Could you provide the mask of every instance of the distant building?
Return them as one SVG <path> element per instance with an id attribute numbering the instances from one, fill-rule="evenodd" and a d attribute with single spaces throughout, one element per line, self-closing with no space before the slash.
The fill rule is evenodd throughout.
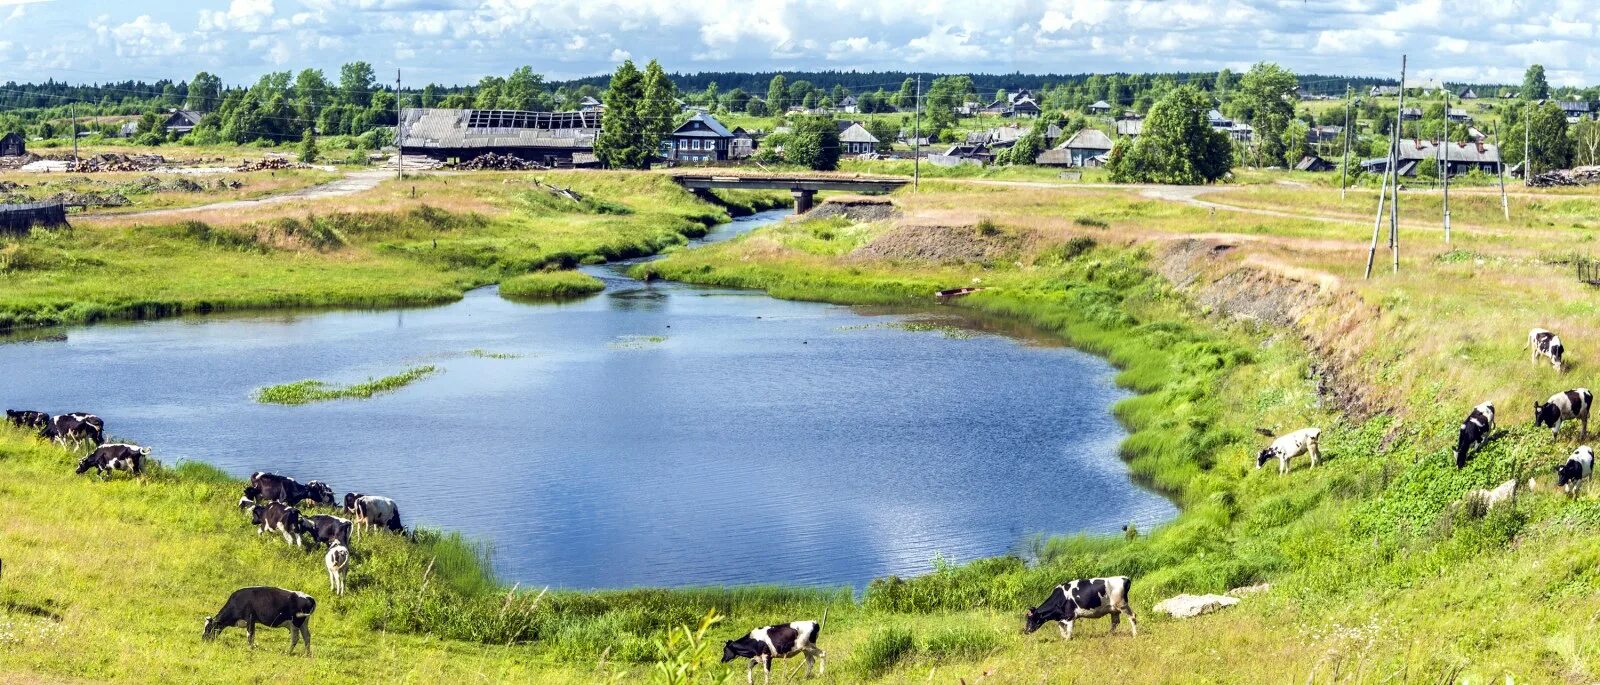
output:
<path id="1" fill-rule="evenodd" d="M 672 132 L 664 146 L 667 158 L 679 161 L 694 162 L 720 161 L 729 159 L 735 135 L 709 114 L 697 113 Z"/>
<path id="2" fill-rule="evenodd" d="M 1449 175 L 1455 175 L 1475 170 L 1491 174 L 1498 173 L 1500 162 L 1499 150 L 1495 145 L 1477 142 L 1449 143 L 1443 145 Z M 1440 147 L 1438 142 L 1409 139 L 1401 139 L 1399 148 L 1397 172 L 1401 176 L 1415 176 L 1421 164 L 1439 164 Z M 1385 157 L 1361 161 L 1363 169 L 1377 174 L 1387 170 L 1389 160 Z"/>
<path id="3" fill-rule="evenodd" d="M 1564 100 L 1556 102 L 1571 122 L 1584 118 L 1589 118 L 1593 116 L 1593 107 L 1591 103 L 1586 101 L 1576 101 Z"/>
<path id="4" fill-rule="evenodd" d="M 1097 129 L 1086 128 L 1077 132 L 1060 146 L 1046 151 L 1039 156 L 1037 164 L 1044 165 L 1078 167 L 1101 166 L 1106 160 L 1114 145 L 1113 141 L 1103 132 Z"/>
<path id="5" fill-rule="evenodd" d="M 1450 108 L 1446 113 L 1447 120 L 1458 123 L 1470 123 L 1472 118 L 1465 109 L 1455 108 Z"/>
<path id="6" fill-rule="evenodd" d="M 729 159 L 743 159 L 752 156 L 757 145 L 755 136 L 741 127 L 737 127 L 732 132 L 733 137 L 730 142 L 728 155 Z"/>
<path id="7" fill-rule="evenodd" d="M 1400 92 L 1399 86 L 1377 85 L 1370 87 L 1369 95 L 1375 97 L 1393 97 L 1398 96 Z"/>
<path id="8" fill-rule="evenodd" d="M 1236 122 L 1226 130 L 1231 140 L 1248 143 L 1253 139 L 1253 127 L 1248 124 L 1241 122 Z"/>
<path id="9" fill-rule="evenodd" d="M 599 100 L 590 96 L 586 96 L 581 98 L 578 104 L 579 111 L 588 112 L 595 112 L 602 111 L 604 107 L 603 103 Z"/>
<path id="10" fill-rule="evenodd" d="M 1003 113 L 1002 116 L 1021 117 L 1038 117 L 1043 111 L 1036 102 L 1030 98 L 1024 97 L 1013 102 L 1010 109 Z"/>
<path id="11" fill-rule="evenodd" d="M 852 95 L 846 95 L 837 105 L 838 109 L 846 113 L 857 113 L 858 109 L 858 100 Z"/>
<path id="12" fill-rule="evenodd" d="M 1312 126 L 1308 131 L 1308 142 L 1313 144 L 1326 143 L 1336 142 L 1344 129 L 1340 126 L 1334 125 Z"/>
<path id="13" fill-rule="evenodd" d="M 859 122 L 839 120 L 835 122 L 839 129 L 839 137 L 842 154 L 862 154 L 875 152 L 880 141 Z"/>
<path id="14" fill-rule="evenodd" d="M 422 154 L 440 160 L 469 160 L 491 152 L 549 166 L 565 166 L 573 163 L 574 153 L 592 153 L 602 119 L 602 112 L 537 112 L 533 111 L 418 108 L 406 108 L 401 111 L 398 138 L 400 145 L 407 154 Z"/>
<path id="15" fill-rule="evenodd" d="M 195 111 L 175 109 L 170 111 L 164 125 L 166 131 L 175 137 L 185 136 L 201 123 L 205 115 Z"/>
<path id="16" fill-rule="evenodd" d="M 1306 155 L 1293 168 L 1298 171 L 1322 172 L 1336 169 L 1336 165 L 1316 155 Z"/>
<path id="17" fill-rule="evenodd" d="M 0 138 L 0 157 L 14 157 L 26 155 L 26 150 L 25 141 L 22 135 L 16 132 L 10 132 Z"/>
<path id="18" fill-rule="evenodd" d="M 1087 112 L 1090 114 L 1107 114 L 1112 110 L 1112 106 L 1104 100 L 1099 100 L 1087 107 Z"/>
<path id="19" fill-rule="evenodd" d="M 1420 120 L 1423 114 L 1421 108 L 1411 107 L 1406 107 L 1399 110 L 1399 116 L 1402 121 Z"/>
<path id="20" fill-rule="evenodd" d="M 1142 118 L 1131 118 L 1129 119 L 1122 119 L 1115 122 L 1115 130 L 1117 136 L 1137 137 L 1141 135 L 1144 121 Z"/>
<path id="21" fill-rule="evenodd" d="M 1467 100 L 1479 99 L 1479 96 L 1472 88 L 1468 87 L 1458 93 L 1458 99 Z"/>
<path id="22" fill-rule="evenodd" d="M 1222 130 L 1231 129 L 1234 124 L 1233 120 L 1225 116 L 1218 109 L 1210 109 L 1207 114 L 1207 122 L 1212 128 Z"/>

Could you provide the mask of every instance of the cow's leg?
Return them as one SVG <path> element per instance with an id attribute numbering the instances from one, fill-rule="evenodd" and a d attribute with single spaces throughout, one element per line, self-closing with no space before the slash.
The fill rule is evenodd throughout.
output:
<path id="1" fill-rule="evenodd" d="M 247 620 L 246 625 L 248 647 L 254 650 L 255 624 L 254 620 Z"/>
<path id="2" fill-rule="evenodd" d="M 306 656 L 311 657 L 311 634 L 309 630 L 309 616 L 305 619 L 302 619 L 300 627 L 302 634 L 302 639 L 305 646 Z"/>
<path id="3" fill-rule="evenodd" d="M 290 623 L 291 643 L 289 647 L 289 652 L 292 656 L 294 652 L 300 637 L 300 625 L 298 619 Z"/>
<path id="4" fill-rule="evenodd" d="M 821 649 L 814 646 L 810 648 L 815 651 L 818 661 L 818 674 L 821 675 L 825 673 L 825 667 L 826 653 Z"/>
<path id="5" fill-rule="evenodd" d="M 1314 469 L 1318 464 L 1320 460 L 1320 451 L 1319 446 L 1313 442 L 1309 449 L 1311 465 Z"/>
<path id="6" fill-rule="evenodd" d="M 1110 626 L 1108 630 L 1108 635 L 1114 635 L 1120 621 L 1120 612 L 1113 611 L 1110 616 Z"/>
<path id="7" fill-rule="evenodd" d="M 814 664 L 814 655 L 810 647 L 804 651 L 805 665 L 805 677 L 809 679 L 812 675 Z"/>
<path id="8" fill-rule="evenodd" d="M 764 685 L 770 685 L 772 665 L 772 655 L 764 655 L 762 659 L 764 670 Z"/>
<path id="9" fill-rule="evenodd" d="M 1130 625 L 1131 633 L 1133 637 L 1137 637 L 1137 624 L 1135 615 L 1130 606 L 1122 610 L 1127 614 Z"/>
<path id="10" fill-rule="evenodd" d="M 1588 417 L 1586 413 L 1581 419 L 1582 427 L 1582 432 L 1580 440 L 1587 440 L 1587 427 Z"/>
<path id="11" fill-rule="evenodd" d="M 747 667 L 747 685 L 753 685 L 753 670 L 755 667 L 757 662 L 757 658 L 751 658 Z"/>

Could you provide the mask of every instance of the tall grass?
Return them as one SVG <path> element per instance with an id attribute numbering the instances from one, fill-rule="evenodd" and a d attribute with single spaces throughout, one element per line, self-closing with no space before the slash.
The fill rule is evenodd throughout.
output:
<path id="1" fill-rule="evenodd" d="M 255 395 L 256 401 L 269 404 L 297 405 L 342 399 L 369 399 L 379 393 L 392 392 L 437 372 L 437 367 L 429 365 L 410 368 L 403 372 L 347 386 L 335 386 L 319 380 L 306 380 L 260 388 Z"/>
<path id="2" fill-rule="evenodd" d="M 560 271 L 542 271 L 514 276 L 502 281 L 499 292 L 502 296 L 513 299 L 566 299 L 594 294 L 604 290 L 604 283 L 599 279 L 576 270 L 562 270 Z"/>

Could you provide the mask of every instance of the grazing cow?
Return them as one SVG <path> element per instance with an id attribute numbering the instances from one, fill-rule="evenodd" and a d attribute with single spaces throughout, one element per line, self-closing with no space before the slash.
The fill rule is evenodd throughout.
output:
<path id="1" fill-rule="evenodd" d="M 271 531 L 279 532 L 286 542 L 297 547 L 304 547 L 301 535 L 301 519 L 299 511 L 293 507 L 276 502 L 265 505 L 253 505 L 250 509 L 252 523 L 259 527 L 258 535 Z"/>
<path id="2" fill-rule="evenodd" d="M 404 531 L 397 504 L 391 498 L 355 493 L 346 493 L 344 500 L 345 510 L 354 515 L 356 524 L 364 530 L 374 526 L 386 528 L 397 533 Z"/>
<path id="3" fill-rule="evenodd" d="M 279 502 L 290 505 L 298 505 L 307 500 L 329 506 L 336 506 L 332 488 L 320 481 L 313 480 L 303 485 L 292 478 L 268 472 L 255 472 L 251 477 L 249 485 L 244 489 L 244 497 L 252 501 Z"/>
<path id="4" fill-rule="evenodd" d="M 300 518 L 300 529 L 303 534 L 311 536 L 314 543 L 329 545 L 340 544 L 348 546 L 352 524 L 349 520 L 330 515 L 316 515 Z"/>
<path id="5" fill-rule="evenodd" d="M 1056 586 L 1042 604 L 1027 611 L 1025 617 L 1024 634 L 1030 634 L 1046 623 L 1056 621 L 1064 639 L 1071 639 L 1073 621 L 1080 618 L 1096 618 L 1111 614 L 1110 632 L 1114 632 L 1120 621 L 1120 616 L 1125 613 L 1132 627 L 1133 636 L 1137 636 L 1137 623 L 1129 602 L 1130 578 L 1122 576 L 1075 580 Z"/>
<path id="6" fill-rule="evenodd" d="M 1593 398 L 1592 392 L 1585 388 L 1577 388 L 1552 395 L 1545 403 L 1534 402 L 1534 425 L 1551 427 L 1553 438 L 1557 436 L 1562 421 L 1577 419 L 1582 422 L 1582 439 L 1587 439 L 1587 423 Z"/>
<path id="7" fill-rule="evenodd" d="M 1541 356 L 1547 358 L 1558 373 L 1564 372 L 1564 347 L 1560 337 L 1548 330 L 1541 328 L 1534 328 L 1529 332 L 1528 347 L 1531 351 L 1530 363 L 1536 365 Z"/>
<path id="8" fill-rule="evenodd" d="M 1320 428 L 1305 428 L 1282 436 L 1273 441 L 1269 447 L 1258 452 L 1257 469 L 1261 468 L 1265 463 L 1273 458 L 1278 458 L 1280 475 L 1288 474 L 1290 458 L 1303 454 L 1309 454 L 1312 468 L 1316 466 L 1320 458 L 1319 444 Z"/>
<path id="9" fill-rule="evenodd" d="M 1584 480 L 1588 479 L 1592 475 L 1594 464 L 1594 452 L 1590 447 L 1585 445 L 1576 449 L 1563 464 L 1556 469 L 1557 479 L 1557 486 L 1563 488 L 1569 496 L 1575 496 Z"/>
<path id="10" fill-rule="evenodd" d="M 8 422 L 17 427 L 43 430 L 50 424 L 50 417 L 47 413 L 27 410 L 6 410 L 6 415 Z"/>
<path id="11" fill-rule="evenodd" d="M 1512 502 L 1516 496 L 1517 491 L 1521 484 L 1517 479 L 1511 479 L 1492 489 L 1478 489 L 1471 491 L 1467 494 L 1466 499 L 1477 499 L 1482 502 L 1485 510 L 1492 508 L 1498 504 Z M 1531 481 L 1528 487 L 1532 487 Z"/>
<path id="12" fill-rule="evenodd" d="M 1491 402 L 1485 402 L 1475 407 L 1463 423 L 1458 434 L 1458 444 L 1456 450 L 1456 467 L 1459 469 L 1465 466 L 1469 450 L 1480 448 L 1488 439 L 1494 428 L 1495 411 Z"/>
<path id="13" fill-rule="evenodd" d="M 254 647 L 255 626 L 259 624 L 272 628 L 288 625 L 291 632 L 290 654 L 294 651 L 297 641 L 303 637 L 308 657 L 311 652 L 311 637 L 308 622 L 316 607 L 316 600 L 305 593 L 272 587 L 248 587 L 234 591 L 217 615 L 205 619 L 203 639 L 210 642 L 226 627 L 243 627 L 247 632 L 248 645 Z"/>
<path id="14" fill-rule="evenodd" d="M 99 417 L 84 413 L 71 413 L 53 417 L 45 428 L 40 432 L 40 437 L 53 439 L 64 446 L 67 442 L 89 441 L 98 446 L 104 443 L 104 423 Z"/>
<path id="15" fill-rule="evenodd" d="M 345 575 L 348 567 L 350 555 L 348 547 L 336 540 L 329 548 L 325 556 L 325 564 L 328 571 L 333 593 L 342 596 L 345 591 Z"/>
<path id="16" fill-rule="evenodd" d="M 803 653 L 806 660 L 806 677 L 810 677 L 814 661 L 822 661 L 817 673 L 825 672 L 825 652 L 816 646 L 820 631 L 820 623 L 813 621 L 798 621 L 790 623 L 754 629 L 743 637 L 725 642 L 722 662 L 726 663 L 738 658 L 750 658 L 747 674 L 747 683 L 753 683 L 753 670 L 758 663 L 765 669 L 765 681 L 770 683 L 771 661 L 776 658 L 789 658 Z"/>
<path id="17" fill-rule="evenodd" d="M 102 477 L 116 470 L 126 470 L 136 475 L 142 475 L 143 462 L 150 452 L 150 448 L 121 443 L 102 445 L 79 461 L 75 472 L 81 475 L 91 469 L 96 469 Z"/>

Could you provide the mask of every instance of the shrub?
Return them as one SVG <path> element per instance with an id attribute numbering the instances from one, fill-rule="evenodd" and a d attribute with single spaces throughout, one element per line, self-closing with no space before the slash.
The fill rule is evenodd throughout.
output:
<path id="1" fill-rule="evenodd" d="M 915 653 L 916 646 L 913 634 L 909 629 L 899 628 L 888 628 L 874 632 L 858 649 L 854 658 L 854 665 L 870 677 L 878 677 L 893 669 L 899 663 Z"/>

